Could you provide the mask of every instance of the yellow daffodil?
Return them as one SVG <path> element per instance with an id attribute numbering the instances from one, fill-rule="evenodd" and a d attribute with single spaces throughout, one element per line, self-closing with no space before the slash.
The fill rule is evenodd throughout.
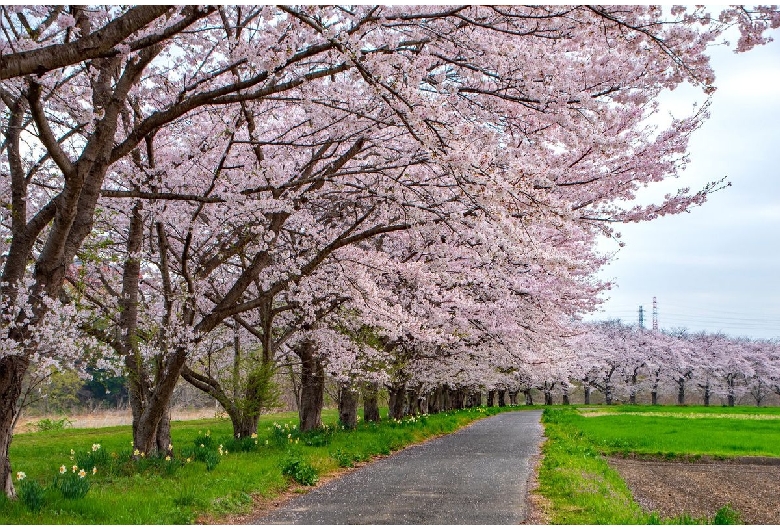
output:
<path id="1" fill-rule="evenodd" d="M 81 469 L 78 474 L 79 478 L 84 479 L 86 475 L 86 472 L 82 469 Z"/>
<path id="2" fill-rule="evenodd" d="M 64 474 L 66 471 L 66 467 L 65 465 L 61 465 L 59 469 L 60 474 Z"/>
<path id="3" fill-rule="evenodd" d="M 18 471 L 16 475 L 18 481 L 21 481 L 25 479 L 26 477 L 26 476 L 25 472 L 21 471 Z"/>
<path id="4" fill-rule="evenodd" d="M 95 467 L 93 467 L 92 473 L 94 476 L 97 472 L 97 468 Z"/>

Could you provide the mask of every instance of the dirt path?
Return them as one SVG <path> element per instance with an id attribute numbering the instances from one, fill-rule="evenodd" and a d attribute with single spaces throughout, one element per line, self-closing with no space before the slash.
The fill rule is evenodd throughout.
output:
<path id="1" fill-rule="evenodd" d="M 745 524 L 780 524 L 780 459 L 742 459 L 735 461 L 724 461 L 712 460 L 699 463 L 649 461 L 619 458 L 609 458 L 610 465 L 620 473 L 633 493 L 635 499 L 645 510 L 658 512 L 664 517 L 678 516 L 686 513 L 695 517 L 712 516 L 722 506 L 730 504 L 740 513 Z"/>
<path id="2" fill-rule="evenodd" d="M 500 414 L 475 423 L 457 432 L 408 449 L 337 479 L 304 495 L 292 499 L 252 524 L 513 524 L 525 521 L 528 516 L 528 483 L 542 433 L 540 422 L 541 411 L 520 411 Z"/>

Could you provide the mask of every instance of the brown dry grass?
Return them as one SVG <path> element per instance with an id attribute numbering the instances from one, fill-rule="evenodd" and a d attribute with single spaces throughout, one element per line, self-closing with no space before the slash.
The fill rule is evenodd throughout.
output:
<path id="1" fill-rule="evenodd" d="M 66 415 L 66 414 L 42 416 L 22 416 L 17 423 L 14 434 L 37 431 L 35 424 L 42 419 L 56 420 L 66 417 L 71 421 L 73 428 L 95 428 L 124 425 L 131 425 L 132 421 L 131 410 L 107 410 L 84 414 Z M 215 418 L 215 411 L 212 407 L 205 409 L 173 409 L 170 416 L 173 421 Z"/>

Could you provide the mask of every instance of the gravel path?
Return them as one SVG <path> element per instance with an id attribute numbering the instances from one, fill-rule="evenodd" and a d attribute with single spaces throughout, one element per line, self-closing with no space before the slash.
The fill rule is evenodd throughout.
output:
<path id="1" fill-rule="evenodd" d="M 503 413 L 477 422 L 457 432 L 410 448 L 354 472 L 294 499 L 258 520 L 254 524 L 513 524 L 525 521 L 528 517 L 527 496 L 533 457 L 538 453 L 542 434 L 540 422 L 541 410 Z"/>

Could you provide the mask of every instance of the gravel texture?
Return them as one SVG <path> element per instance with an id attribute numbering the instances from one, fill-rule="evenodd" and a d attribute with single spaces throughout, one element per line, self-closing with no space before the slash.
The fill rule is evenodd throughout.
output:
<path id="1" fill-rule="evenodd" d="M 539 411 L 519 411 L 505 413 L 479 421 L 457 432 L 410 448 L 353 472 L 291 500 L 253 523 L 258 524 L 513 524 L 525 521 L 528 516 L 527 500 L 529 483 L 542 434 Z"/>
<path id="2" fill-rule="evenodd" d="M 732 460 L 703 460 L 696 463 L 610 458 L 609 463 L 623 477 L 638 503 L 647 511 L 657 511 L 662 517 L 673 517 L 686 513 L 695 517 L 712 517 L 719 508 L 730 503 L 740 514 L 744 524 L 780 524 L 780 459 L 758 458 L 743 458 Z"/>

